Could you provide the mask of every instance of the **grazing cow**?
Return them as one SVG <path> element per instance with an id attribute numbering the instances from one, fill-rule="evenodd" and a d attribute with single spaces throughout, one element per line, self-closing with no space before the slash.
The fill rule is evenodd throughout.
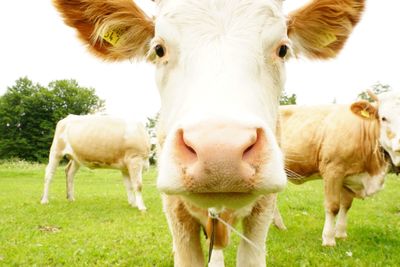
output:
<path id="1" fill-rule="evenodd" d="M 335 238 L 346 238 L 347 213 L 351 206 L 354 198 L 363 198 L 373 195 L 383 187 L 390 159 L 384 155 L 386 150 L 395 165 L 400 165 L 400 93 L 391 93 L 380 95 L 378 103 L 378 109 L 366 101 L 361 101 L 348 105 L 304 106 L 284 106 L 280 107 L 281 131 L 281 143 L 285 158 L 285 163 L 289 181 L 299 185 L 309 180 L 322 178 L 324 183 L 325 205 L 325 222 L 322 237 L 322 246 L 335 246 Z M 281 221 L 279 211 L 276 210 L 275 224 L 279 227 L 285 228 Z M 337 215 L 337 221 L 335 227 L 335 219 Z"/>
<path id="2" fill-rule="evenodd" d="M 70 202 L 74 200 L 73 180 L 75 174 L 81 165 L 91 168 L 109 168 L 121 170 L 123 177 L 127 192 L 128 200 L 129 204 L 141 210 L 146 210 L 142 197 L 141 191 L 142 187 L 142 171 L 143 167 L 148 167 L 148 159 L 150 152 L 150 141 L 146 130 L 142 124 L 137 122 L 131 122 L 121 119 L 109 116 L 101 115 L 69 115 L 57 123 L 53 141 L 50 151 L 49 158 L 49 162 L 46 168 L 44 190 L 43 196 L 41 201 L 42 205 L 48 203 L 49 187 L 59 162 L 65 155 L 69 160 L 65 170 L 67 182 L 67 197 Z"/>
<path id="3" fill-rule="evenodd" d="M 342 48 L 353 28 L 358 22 L 364 7 L 364 0 L 315 0 L 286 16 L 282 13 L 282 0 L 158 0 L 158 13 L 154 20 L 146 16 L 132 0 L 52 0 L 68 25 L 77 29 L 79 38 L 86 43 L 94 54 L 106 60 L 120 60 L 145 57 L 156 65 L 156 80 L 161 99 L 161 107 L 158 128 L 159 160 L 157 186 L 163 194 L 164 209 L 173 238 L 175 266 L 205 266 L 199 236 L 201 227 L 205 227 L 215 249 L 221 249 L 228 244 L 228 229 L 221 220 L 233 224 L 241 218 L 245 237 L 238 248 L 237 266 L 265 266 L 265 240 L 275 206 L 276 192 L 283 190 L 287 182 L 282 156 L 275 135 L 278 116 L 278 100 L 284 84 L 285 76 L 284 63 L 292 55 L 303 55 L 310 58 L 326 59 L 334 57 Z M 211 259 L 212 263 L 223 262 L 222 250 L 216 250 Z"/>

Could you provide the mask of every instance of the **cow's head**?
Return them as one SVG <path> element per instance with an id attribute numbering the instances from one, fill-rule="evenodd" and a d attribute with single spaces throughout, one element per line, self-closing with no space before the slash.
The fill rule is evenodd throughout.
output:
<path id="1" fill-rule="evenodd" d="M 400 92 L 396 91 L 387 92 L 376 95 L 370 91 L 368 91 L 369 96 L 375 101 L 375 103 L 371 103 L 364 101 L 353 103 L 351 108 L 354 113 L 364 118 L 375 120 L 379 123 L 380 135 L 379 140 L 380 144 L 383 148 L 390 156 L 393 164 L 398 167 L 400 166 Z"/>
<path id="2" fill-rule="evenodd" d="M 380 138 L 380 143 L 383 148 L 388 152 L 394 165 L 396 166 L 400 166 L 400 92 L 396 91 L 379 94 L 377 97 L 378 103 L 378 113 L 379 119 L 381 123 Z"/>
<path id="3" fill-rule="evenodd" d="M 290 56 L 302 54 L 309 58 L 326 59 L 334 57 L 342 47 L 359 18 L 364 6 L 364 0 L 316 0 L 286 16 L 282 13 L 282 0 L 158 0 L 159 12 L 155 19 L 151 20 L 130 0 L 54 0 L 55 5 L 63 15 L 67 24 L 77 29 L 80 38 L 88 44 L 92 52 L 107 60 L 120 60 L 134 58 L 146 58 L 156 65 L 156 78 L 161 97 L 161 109 L 158 136 L 161 147 L 159 167 L 158 188 L 168 194 L 181 194 L 203 207 L 241 207 L 263 194 L 282 190 L 286 183 L 283 161 L 275 135 L 278 112 L 278 102 L 285 80 L 284 63 Z"/>

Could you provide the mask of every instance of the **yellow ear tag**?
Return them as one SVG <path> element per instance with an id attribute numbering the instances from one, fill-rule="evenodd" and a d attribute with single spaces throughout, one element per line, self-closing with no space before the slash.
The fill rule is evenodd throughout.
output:
<path id="1" fill-rule="evenodd" d="M 326 47 L 328 46 L 337 40 L 337 38 L 335 34 L 328 32 L 324 33 L 320 38 L 320 44 L 322 47 Z"/>
<path id="2" fill-rule="evenodd" d="M 113 46 L 116 46 L 121 37 L 123 33 L 123 31 L 121 30 L 109 29 L 102 37 L 102 38 Z"/>
<path id="3" fill-rule="evenodd" d="M 360 114 L 361 114 L 362 117 L 367 118 L 368 118 L 369 120 L 370 116 L 369 112 L 365 110 L 361 110 Z"/>

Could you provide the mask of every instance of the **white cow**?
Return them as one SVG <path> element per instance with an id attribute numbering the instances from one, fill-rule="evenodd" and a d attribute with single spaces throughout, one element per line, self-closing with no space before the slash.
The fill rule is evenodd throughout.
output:
<path id="1" fill-rule="evenodd" d="M 380 121 L 380 138 L 379 140 L 380 144 L 384 149 L 389 154 L 391 159 L 394 166 L 400 166 L 400 103 L 400 91 L 394 91 L 390 92 L 386 92 L 374 97 L 378 107 L 378 118 Z"/>
<path id="2" fill-rule="evenodd" d="M 237 266 L 265 266 L 265 240 L 275 206 L 276 192 L 283 190 L 287 182 L 284 170 L 283 158 L 275 137 L 278 115 L 278 102 L 285 80 L 285 61 L 292 55 L 304 55 L 310 58 L 326 59 L 334 57 L 341 49 L 359 19 L 364 7 L 364 0 L 316 0 L 286 16 L 282 11 L 282 0 L 158 0 L 158 13 L 154 19 L 147 17 L 132 0 L 52 0 L 68 25 L 77 29 L 79 38 L 86 43 L 93 53 L 106 60 L 122 60 L 145 57 L 156 65 L 156 79 L 161 98 L 161 108 L 158 128 L 159 160 L 158 188 L 163 194 L 164 207 L 173 238 L 175 266 L 204 266 L 204 258 L 200 244 L 199 232 L 201 227 L 206 227 L 209 237 L 212 228 L 217 232 L 214 249 L 221 249 L 228 244 L 228 230 L 222 222 L 212 223 L 217 219 L 207 213 L 212 209 L 216 215 L 232 224 L 239 220 L 243 222 L 244 233 L 251 242 L 242 241 L 237 252 Z M 222 263 L 222 252 L 218 250 L 210 261 Z"/>
<path id="3" fill-rule="evenodd" d="M 49 158 L 49 162 L 46 168 L 44 191 L 41 203 L 45 204 L 49 202 L 49 186 L 60 160 L 65 156 L 70 160 L 65 170 L 67 182 L 67 197 L 69 201 L 74 201 L 74 191 L 73 182 L 74 176 L 81 165 L 91 168 L 109 168 L 121 170 L 123 177 L 127 192 L 129 205 L 136 207 L 140 210 L 146 210 L 142 197 L 141 191 L 142 187 L 142 171 L 143 167 L 148 168 L 148 159 L 150 152 L 150 144 L 149 137 L 146 130 L 142 124 L 137 122 L 131 122 L 118 118 L 102 115 L 86 115 L 82 116 L 70 115 L 57 123 L 53 141 L 50 151 Z"/>

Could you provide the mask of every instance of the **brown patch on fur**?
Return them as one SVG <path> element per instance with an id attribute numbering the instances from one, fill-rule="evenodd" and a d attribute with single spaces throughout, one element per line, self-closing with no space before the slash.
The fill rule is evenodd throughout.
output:
<path id="1" fill-rule="evenodd" d="M 89 45 L 89 50 L 97 56 L 107 60 L 122 60 L 132 58 L 144 57 L 149 49 L 150 41 L 154 35 L 154 25 L 152 21 L 133 1 L 127 0 L 115 0 L 111 1 L 99 0 L 52 0 L 55 6 L 62 15 L 66 24 L 74 28 L 78 31 L 78 37 L 85 43 Z M 114 30 L 123 32 L 118 43 L 115 47 L 103 40 L 102 36 L 110 30 Z"/>
<path id="2" fill-rule="evenodd" d="M 386 135 L 389 140 L 391 140 L 395 137 L 395 133 L 393 133 L 388 127 L 386 130 Z"/>
<path id="3" fill-rule="evenodd" d="M 302 52 L 311 58 L 327 59 L 335 57 L 344 45 L 353 29 L 360 19 L 365 6 L 365 0 L 360 0 L 356 1 L 352 0 L 314 0 L 303 7 L 289 14 L 288 29 L 288 34 L 294 45 L 294 49 L 296 53 Z"/>
<path id="4" fill-rule="evenodd" d="M 379 140 L 380 132 L 380 127 L 378 119 L 370 121 L 362 121 L 361 126 L 358 133 L 354 133 L 358 136 L 361 143 L 357 144 L 361 147 L 360 148 L 359 152 L 365 160 L 364 165 L 367 172 L 371 175 L 375 175 L 379 174 L 382 170 L 383 166 L 387 165 L 384 155 L 380 148 Z"/>
<path id="5" fill-rule="evenodd" d="M 226 247 L 229 243 L 229 230 L 224 224 L 219 221 L 215 221 L 215 227 L 214 231 L 215 235 L 214 243 L 214 247 L 218 249 L 222 249 Z M 223 212 L 219 215 L 222 220 L 223 220 L 231 225 L 233 224 L 233 219 L 234 219 L 231 213 L 229 212 Z M 208 217 L 207 223 L 205 229 L 208 240 L 209 239 L 211 238 L 212 230 L 212 218 Z"/>

